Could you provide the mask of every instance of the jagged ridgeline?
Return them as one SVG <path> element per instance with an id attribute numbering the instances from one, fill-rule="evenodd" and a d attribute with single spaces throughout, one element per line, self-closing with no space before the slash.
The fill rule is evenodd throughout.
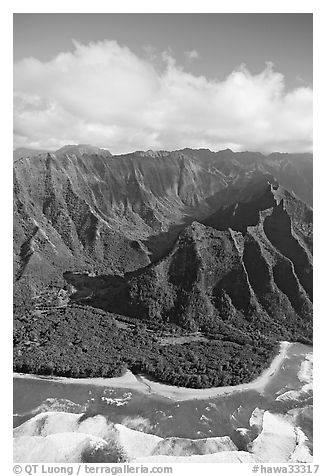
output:
<path id="1" fill-rule="evenodd" d="M 65 146 L 55 153 L 16 151 L 14 165 L 14 290 L 15 343 L 14 362 L 16 370 L 77 376 L 116 376 L 127 367 L 136 372 L 142 371 L 168 383 L 202 387 L 248 381 L 260 373 L 273 356 L 279 339 L 312 343 L 312 156 L 308 154 L 271 154 L 220 152 L 187 149 L 173 152 L 140 152 L 114 157 L 106 150 L 83 146 Z"/>

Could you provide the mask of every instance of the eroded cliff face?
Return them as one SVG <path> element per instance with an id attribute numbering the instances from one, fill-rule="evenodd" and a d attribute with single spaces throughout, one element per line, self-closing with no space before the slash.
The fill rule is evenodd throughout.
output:
<path id="1" fill-rule="evenodd" d="M 285 338 L 311 341 L 312 287 L 312 258 L 310 244 L 312 222 L 309 208 L 279 187 L 263 181 L 260 190 L 255 192 L 251 200 L 224 208 L 204 221 L 211 226 L 194 222 L 183 230 L 169 254 L 160 261 L 126 277 L 119 285 L 119 292 L 112 293 L 109 285 L 106 296 L 102 288 L 100 295 L 101 305 L 108 310 L 150 321 L 172 322 L 188 330 L 225 335 L 232 335 L 242 342 L 249 336 L 258 332 L 270 336 L 281 335 Z"/>
<path id="2" fill-rule="evenodd" d="M 309 196 L 312 186 L 310 175 L 310 158 L 304 155 L 276 154 L 266 157 L 259 154 L 241 153 L 236 155 L 231 151 L 212 152 L 205 150 L 186 150 L 173 152 L 136 152 L 128 155 L 112 157 L 108 151 L 88 146 L 67 146 L 54 153 L 43 153 L 33 157 L 17 158 L 14 163 L 14 207 L 15 211 L 14 230 L 16 277 L 20 278 L 26 274 L 37 281 L 37 275 L 41 272 L 42 282 L 48 275 L 58 280 L 64 269 L 119 274 L 136 269 L 164 256 L 181 230 L 194 220 L 201 220 L 223 206 L 237 203 L 251 197 L 263 174 L 268 172 L 272 178 L 286 176 L 285 182 L 291 182 L 291 190 L 303 197 Z M 297 170 L 295 178 L 292 171 L 294 164 Z"/>
<path id="3" fill-rule="evenodd" d="M 62 275 L 62 269 L 89 270 L 99 273 L 122 273 L 148 264 L 153 253 L 161 253 L 160 246 L 164 247 L 164 232 L 169 237 L 174 228 L 184 224 L 194 214 L 198 215 L 207 214 L 211 209 L 204 200 L 226 185 L 223 179 L 206 171 L 199 165 L 184 157 L 153 157 L 134 155 L 113 158 L 100 155 L 44 154 L 37 157 L 17 160 L 14 165 L 15 251 L 17 265 L 16 276 L 20 278 L 27 273 L 37 280 L 37 273 L 44 267 L 44 279 L 48 276 L 57 278 L 53 265 Z M 158 237 L 153 245 L 145 242 L 152 237 Z"/>

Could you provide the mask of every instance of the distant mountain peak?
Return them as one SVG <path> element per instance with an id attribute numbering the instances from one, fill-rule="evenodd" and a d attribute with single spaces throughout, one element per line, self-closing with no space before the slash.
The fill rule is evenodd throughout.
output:
<path id="1" fill-rule="evenodd" d="M 54 153 L 58 156 L 66 154 L 70 155 L 73 154 L 77 156 L 81 156 L 85 154 L 88 155 L 94 155 L 94 154 L 98 155 L 111 156 L 112 154 L 106 149 L 101 148 L 87 144 L 71 144 L 64 146 L 63 146 Z"/>

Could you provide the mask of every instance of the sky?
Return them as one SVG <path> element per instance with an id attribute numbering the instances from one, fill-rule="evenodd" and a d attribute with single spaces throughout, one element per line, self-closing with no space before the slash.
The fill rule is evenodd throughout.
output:
<path id="1" fill-rule="evenodd" d="M 312 151 L 312 14 L 225 14 L 219 13 L 185 14 L 19 14 L 14 15 L 14 147 L 27 147 L 54 150 L 68 143 L 88 143 L 106 148 L 116 154 L 138 150 L 177 149 L 185 147 L 221 149 L 296 152 Z"/>

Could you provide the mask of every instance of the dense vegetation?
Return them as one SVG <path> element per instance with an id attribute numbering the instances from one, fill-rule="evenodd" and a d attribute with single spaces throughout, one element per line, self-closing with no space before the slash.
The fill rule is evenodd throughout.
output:
<path id="1" fill-rule="evenodd" d="M 52 155 L 45 154 L 30 160 L 18 159 L 14 164 L 14 366 L 16 371 L 77 377 L 118 376 L 128 367 L 135 372 L 143 372 L 167 383 L 196 387 L 234 384 L 250 380 L 259 374 L 275 354 L 278 340 L 312 342 L 312 211 L 307 205 L 312 201 L 312 159 L 310 155 L 234 153 L 228 150 L 215 153 L 205 150 L 129 154 L 118 157 L 82 146 L 65 148 Z M 276 184 L 275 179 L 294 192 L 301 201 Z"/>
<path id="2" fill-rule="evenodd" d="M 37 316 L 33 313 L 18 316 L 15 320 L 14 333 L 14 355 L 15 371 L 49 375 L 53 374 L 69 377 L 93 377 L 97 376 L 108 377 L 119 376 L 128 368 L 136 373 L 142 372 L 152 377 L 173 385 L 201 388 L 223 385 L 232 385 L 251 380 L 256 377 L 274 356 L 277 345 L 266 339 L 260 345 L 257 341 L 241 345 L 233 342 L 214 339 L 204 342 L 191 342 L 187 344 L 160 345 L 158 338 L 160 331 L 153 333 L 142 324 L 127 328 L 121 328 L 114 315 L 97 310 L 75 306 L 63 308 L 43 313 Z"/>

